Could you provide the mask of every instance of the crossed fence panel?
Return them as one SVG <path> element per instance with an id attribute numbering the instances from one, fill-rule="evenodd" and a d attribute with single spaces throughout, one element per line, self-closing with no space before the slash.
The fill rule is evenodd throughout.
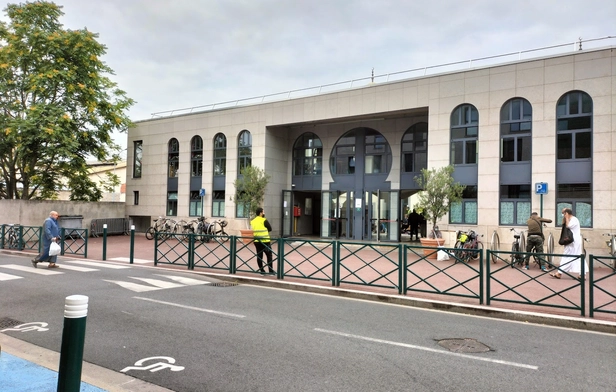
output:
<path id="1" fill-rule="evenodd" d="M 487 305 L 494 301 L 501 302 L 566 309 L 579 311 L 583 317 L 585 313 L 585 299 L 584 280 L 577 280 L 577 274 L 573 275 L 562 271 L 562 279 L 555 279 L 548 276 L 548 271 L 536 270 L 527 270 L 520 268 L 515 268 L 512 255 L 525 254 L 527 252 L 519 252 L 497 251 L 487 250 L 487 260 L 493 260 L 493 264 L 487 262 L 487 278 L 486 282 L 487 288 Z M 571 255 L 532 254 L 542 260 L 547 261 L 550 256 L 571 257 Z M 584 255 L 579 255 L 568 262 L 581 262 L 584 266 Z"/>
<path id="2" fill-rule="evenodd" d="M 589 282 L 590 286 L 589 295 L 589 316 L 594 318 L 594 313 L 599 313 L 616 314 L 616 282 L 616 257 L 606 256 L 598 256 L 590 255 L 589 265 Z"/>
<path id="3" fill-rule="evenodd" d="M 479 254 L 478 263 L 472 262 L 465 262 L 466 258 L 459 255 L 457 248 L 433 247 L 425 247 L 404 245 L 404 284 L 402 294 L 406 295 L 409 291 L 477 299 L 483 305 L 483 253 Z M 434 257 L 440 250 L 448 256 L 446 260 L 440 260 Z"/>
<path id="4" fill-rule="evenodd" d="M 184 241 L 185 235 L 181 234 L 172 233 L 154 232 L 155 250 L 154 265 L 162 264 L 181 265 L 185 265 L 188 269 L 192 269 L 193 257 L 194 235 L 190 235 L 188 242 Z"/>
<path id="5" fill-rule="evenodd" d="M 400 266 L 402 263 L 401 245 L 397 244 L 374 244 L 347 242 L 337 241 L 336 247 L 336 254 L 338 258 L 338 262 L 336 265 L 335 282 L 335 286 L 339 286 L 341 283 L 394 289 L 401 293 L 402 289 L 402 278 L 400 272 Z"/>
<path id="6" fill-rule="evenodd" d="M 283 239 L 280 244 L 280 251 L 283 261 L 283 270 L 281 278 L 288 277 L 332 282 L 334 286 L 334 281 L 336 253 L 335 241 L 319 240 Z"/>
<path id="7" fill-rule="evenodd" d="M 232 248 L 236 243 L 233 241 L 225 241 L 212 235 L 206 234 L 187 234 L 189 241 L 193 243 L 192 249 L 193 253 L 193 257 L 192 270 L 196 267 L 216 269 L 231 271 L 232 263 L 231 255 L 234 254 Z"/>
<path id="8" fill-rule="evenodd" d="M 61 253 L 62 255 L 66 254 L 81 255 L 87 258 L 88 229 L 70 228 L 60 228 L 60 235 L 62 239 L 61 248 Z"/>

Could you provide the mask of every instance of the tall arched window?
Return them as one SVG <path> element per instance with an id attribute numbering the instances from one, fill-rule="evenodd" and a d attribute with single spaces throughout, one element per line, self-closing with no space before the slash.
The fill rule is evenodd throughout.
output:
<path id="1" fill-rule="evenodd" d="M 402 171 L 406 173 L 418 173 L 423 169 L 427 168 L 427 150 L 428 128 L 428 122 L 421 122 L 413 125 L 407 130 L 402 139 Z"/>
<path id="2" fill-rule="evenodd" d="M 238 178 L 241 174 L 243 169 L 252 165 L 252 138 L 251 133 L 247 130 L 243 130 L 238 137 Z M 245 218 L 249 217 L 250 212 L 246 209 L 244 205 L 238 203 L 236 206 L 236 217 L 241 218 Z"/>
<path id="3" fill-rule="evenodd" d="M 179 143 L 177 139 L 173 138 L 168 142 L 168 168 L 167 191 L 167 203 L 166 216 L 177 216 L 178 200 L 178 181 L 179 159 Z"/>
<path id="4" fill-rule="evenodd" d="M 454 168 L 454 179 L 465 187 L 462 197 L 462 201 L 451 204 L 449 219 L 452 224 L 458 223 L 477 224 L 478 218 L 477 198 L 478 170 L 478 159 L 477 148 L 479 129 L 479 114 L 477 109 L 473 105 L 467 104 L 463 104 L 454 109 L 450 118 L 450 163 Z"/>
<path id="5" fill-rule="evenodd" d="M 212 217 L 224 217 L 225 213 L 226 166 L 227 146 L 227 139 L 225 135 L 221 133 L 219 133 L 214 136 L 213 145 L 214 152 L 213 165 L 213 178 L 212 201 Z"/>
<path id="6" fill-rule="evenodd" d="M 321 140 L 313 133 L 309 132 L 301 135 L 296 141 L 293 148 L 293 176 L 313 176 L 322 174 L 322 152 L 323 150 Z"/>
<path id="7" fill-rule="evenodd" d="M 242 169 L 246 167 L 251 166 L 252 162 L 252 139 L 251 134 L 248 130 L 244 130 L 239 134 L 238 141 L 238 174 L 241 174 Z"/>
<path id="8" fill-rule="evenodd" d="M 557 103 L 556 112 L 557 123 L 556 192 L 557 214 L 564 208 L 572 208 L 574 215 L 579 219 L 581 227 L 592 227 L 592 143 L 593 121 L 593 102 L 589 95 L 580 91 L 573 91 L 562 96 Z"/>
<path id="9" fill-rule="evenodd" d="M 532 167 L 532 105 L 524 98 L 514 98 L 509 100 L 502 106 L 500 116 L 501 159 L 500 168 L 500 225 L 525 225 L 531 213 L 532 189 L 531 183 Z"/>
<path id="10" fill-rule="evenodd" d="M 199 136 L 194 136 L 191 141 L 191 177 L 201 177 L 202 175 L 203 148 L 203 139 Z"/>
<path id="11" fill-rule="evenodd" d="M 169 141 L 168 146 L 168 178 L 175 178 L 178 176 L 179 164 L 179 143 L 177 139 L 174 138 Z"/>

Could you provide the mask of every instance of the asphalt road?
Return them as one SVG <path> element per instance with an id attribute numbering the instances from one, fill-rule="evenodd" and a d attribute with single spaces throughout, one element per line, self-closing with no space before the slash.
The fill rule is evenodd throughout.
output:
<path id="1" fill-rule="evenodd" d="M 3 333 L 58 352 L 61 346 L 65 297 L 76 294 L 87 295 L 89 300 L 84 360 L 177 391 L 535 391 L 615 391 L 616 337 L 612 335 L 506 321 L 248 285 L 218 286 L 216 280 L 198 274 L 117 263 L 89 263 L 76 259 L 60 261 L 60 269 L 33 268 L 26 257 L 3 255 L 0 260 L 0 319 L 41 327 L 23 332 L 5 329 Z M 475 339 L 490 349 L 486 353 L 467 353 L 457 345 L 452 352 L 438 344 L 441 339 Z"/>

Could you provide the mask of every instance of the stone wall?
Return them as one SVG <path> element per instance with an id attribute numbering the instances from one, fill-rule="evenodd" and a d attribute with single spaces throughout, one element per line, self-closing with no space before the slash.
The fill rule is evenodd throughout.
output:
<path id="1" fill-rule="evenodd" d="M 26 226 L 41 226 L 52 210 L 57 211 L 61 216 L 83 216 L 82 224 L 82 228 L 90 229 L 90 220 L 104 218 L 125 218 L 125 203 L 117 202 L 84 202 L 49 200 L 0 200 L 0 224 L 18 224 Z"/>

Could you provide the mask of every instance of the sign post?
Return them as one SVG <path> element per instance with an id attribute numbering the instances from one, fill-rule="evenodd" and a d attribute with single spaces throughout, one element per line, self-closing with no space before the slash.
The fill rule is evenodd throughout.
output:
<path id="1" fill-rule="evenodd" d="M 201 209 L 200 216 L 204 216 L 204 203 L 205 189 L 203 188 L 201 188 L 199 192 L 199 196 L 201 197 Z"/>
<path id="2" fill-rule="evenodd" d="M 540 183 L 535 183 L 535 190 L 536 194 L 540 195 L 540 216 L 543 216 L 543 196 L 548 193 L 548 184 L 544 182 L 538 182 Z"/>

